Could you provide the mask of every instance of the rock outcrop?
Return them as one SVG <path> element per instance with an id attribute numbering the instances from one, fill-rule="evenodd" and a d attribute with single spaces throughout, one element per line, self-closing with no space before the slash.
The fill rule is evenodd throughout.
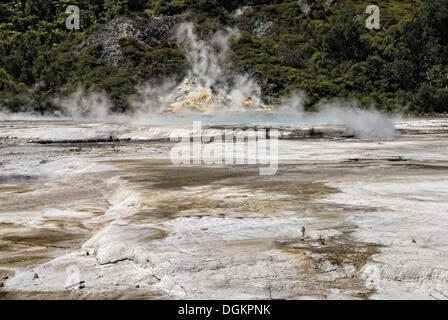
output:
<path id="1" fill-rule="evenodd" d="M 179 15 L 173 16 L 164 16 L 160 17 L 141 15 L 133 15 L 135 16 L 120 17 L 115 19 L 107 24 L 101 29 L 92 35 L 78 46 L 78 52 L 81 53 L 97 45 L 101 45 L 101 49 L 98 56 L 110 64 L 116 64 L 122 54 L 120 47 L 120 39 L 134 39 L 144 47 L 151 49 L 151 43 L 158 43 L 169 40 L 170 36 L 170 31 L 177 25 L 188 20 L 183 16 Z M 239 16 L 232 16 L 227 19 L 226 24 L 232 27 L 249 32 L 261 38 L 270 38 L 273 34 L 272 29 L 273 23 L 263 16 L 253 15 L 247 16 L 243 14 Z"/>
<path id="2" fill-rule="evenodd" d="M 272 28 L 274 24 L 267 18 L 263 16 L 250 16 L 248 17 L 239 17 L 230 21 L 230 24 L 240 30 L 247 31 L 260 38 L 271 38 L 274 34 Z"/>
<path id="3" fill-rule="evenodd" d="M 172 28 L 185 20 L 184 16 L 169 16 L 159 17 L 139 15 L 135 16 L 120 17 L 105 25 L 102 29 L 95 33 L 79 45 L 78 50 L 81 53 L 96 45 L 101 44 L 102 48 L 100 55 L 101 58 L 110 63 L 115 63 L 121 55 L 120 45 L 119 43 L 120 39 L 135 39 L 144 46 L 150 48 L 149 43 L 153 42 L 157 43 L 169 39 L 169 33 Z"/>

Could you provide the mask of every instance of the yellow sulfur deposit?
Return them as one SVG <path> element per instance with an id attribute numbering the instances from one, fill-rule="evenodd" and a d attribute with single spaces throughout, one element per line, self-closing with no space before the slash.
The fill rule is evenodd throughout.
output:
<path id="1" fill-rule="evenodd" d="M 243 102 L 244 106 L 249 107 L 249 108 L 254 106 L 256 104 L 252 101 L 248 100 L 244 100 Z"/>
<path id="2" fill-rule="evenodd" d="M 275 111 L 273 107 L 266 106 L 262 105 L 258 106 L 267 112 L 273 112 Z"/>
<path id="3" fill-rule="evenodd" d="M 202 100 L 208 97 L 208 96 L 207 92 L 203 91 L 202 93 L 201 91 L 199 98 Z"/>
<path id="4" fill-rule="evenodd" d="M 218 98 L 214 95 L 207 93 L 209 92 L 203 91 L 199 92 L 193 91 L 184 96 L 183 99 L 177 102 L 170 105 L 171 107 L 170 111 L 176 113 L 182 108 L 187 108 L 199 110 L 202 112 L 206 111 L 212 102 Z"/>
<path id="5" fill-rule="evenodd" d="M 229 97 L 225 98 L 219 96 L 206 89 L 196 87 L 196 82 L 186 79 L 181 87 L 178 88 L 180 92 L 176 102 L 170 104 L 168 109 L 164 111 L 175 113 L 179 112 L 183 109 L 197 110 L 201 112 L 212 111 L 208 109 L 212 105 L 219 108 L 219 107 L 232 106 L 233 103 Z M 266 112 L 274 112 L 274 108 L 259 104 L 251 100 L 251 98 L 246 98 L 241 101 L 242 105 L 247 108 L 252 108 Z"/>

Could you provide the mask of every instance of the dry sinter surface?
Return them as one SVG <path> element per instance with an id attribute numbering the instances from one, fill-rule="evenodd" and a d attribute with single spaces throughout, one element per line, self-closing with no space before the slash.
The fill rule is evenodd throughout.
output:
<path id="1" fill-rule="evenodd" d="M 275 176 L 260 176 L 258 167 L 241 165 L 213 166 L 173 165 L 169 158 L 172 143 L 166 141 L 166 128 L 112 124 L 47 121 L 0 121 L 0 299 L 268 299 L 408 299 L 448 299 L 448 119 L 406 119 L 395 123 L 401 134 L 398 138 L 383 140 L 363 140 L 347 137 L 324 137 L 285 139 L 279 142 L 279 170 Z"/>

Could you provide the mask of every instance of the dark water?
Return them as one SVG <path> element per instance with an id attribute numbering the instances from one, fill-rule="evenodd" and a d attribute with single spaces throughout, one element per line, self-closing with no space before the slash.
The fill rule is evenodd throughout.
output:
<path id="1" fill-rule="evenodd" d="M 30 182 L 37 180 L 37 177 L 30 176 L 26 175 L 0 175 L 0 185 L 3 184 L 14 184 Z"/>

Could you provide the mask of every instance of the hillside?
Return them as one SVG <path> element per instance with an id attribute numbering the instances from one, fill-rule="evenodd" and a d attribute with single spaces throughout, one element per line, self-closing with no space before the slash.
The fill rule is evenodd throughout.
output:
<path id="1" fill-rule="evenodd" d="M 365 107 L 373 106 L 385 112 L 424 113 L 448 113 L 448 2 L 444 0 L 360 1 L 310 1 L 251 0 L 237 1 L 211 0 L 157 0 L 153 1 L 103 0 L 54 1 L 36 0 L 7 1 L 0 0 L 0 107 L 15 112 L 52 113 L 60 108 L 56 98 L 72 93 L 81 88 L 86 92 L 106 92 L 113 104 L 113 112 L 131 112 L 130 98 L 140 83 L 160 84 L 169 79 L 181 80 L 190 66 L 186 58 L 187 52 L 171 40 L 179 21 L 191 21 L 195 25 L 197 37 L 207 42 L 213 35 L 227 27 L 237 28 L 241 34 L 230 38 L 228 53 L 223 61 L 227 82 L 236 74 L 246 73 L 259 84 L 264 101 L 271 102 L 297 92 L 306 95 L 306 107 L 312 111 L 321 101 L 355 100 Z M 366 6 L 377 4 L 381 11 L 381 30 L 366 29 Z M 67 5 L 77 5 L 81 9 L 81 30 L 66 30 Z"/>

